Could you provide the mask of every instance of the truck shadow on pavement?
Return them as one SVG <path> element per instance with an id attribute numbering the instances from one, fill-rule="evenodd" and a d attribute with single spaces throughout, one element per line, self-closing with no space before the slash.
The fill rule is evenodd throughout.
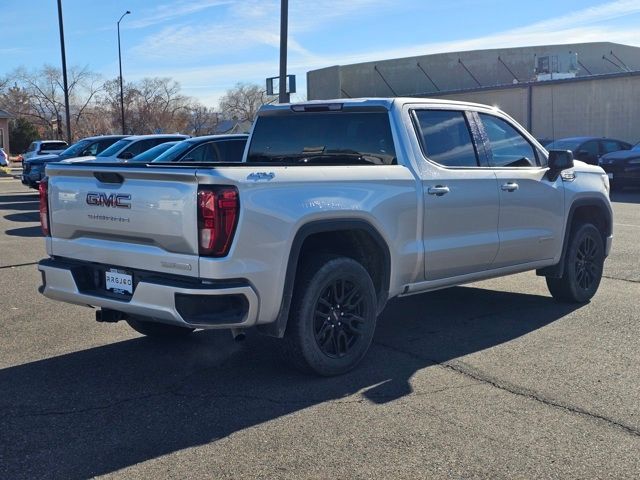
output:
<path id="1" fill-rule="evenodd" d="M 198 332 L 186 340 L 162 343 L 145 338 L 137 338 L 0 370 L 0 478 L 85 478 L 108 473 L 190 447 L 213 443 L 234 433 L 326 402 L 352 400 L 383 404 L 412 394 L 411 377 L 424 368 L 441 368 L 437 364 L 499 345 L 539 329 L 565 316 L 577 307 L 559 304 L 548 297 L 488 290 L 472 287 L 457 288 L 391 301 L 380 319 L 374 342 L 367 357 L 355 371 L 341 377 L 321 378 L 302 375 L 281 362 L 275 352 L 276 340 L 251 333 L 243 345 L 233 343 L 228 332 Z M 104 325 L 100 328 L 118 328 L 122 326 Z"/>

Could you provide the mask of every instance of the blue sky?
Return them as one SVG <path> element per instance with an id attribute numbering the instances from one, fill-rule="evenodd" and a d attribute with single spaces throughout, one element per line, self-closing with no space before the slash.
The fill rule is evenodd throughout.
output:
<path id="1" fill-rule="evenodd" d="M 488 1 L 466 0 L 290 0 L 289 73 L 297 75 L 299 99 L 304 97 L 306 71 L 327 66 L 440 52 L 518 46 L 595 41 L 609 41 L 640 46 L 640 0 L 597 1 L 585 0 Z M 179 81 L 185 94 L 196 97 L 206 104 L 215 106 L 220 96 L 237 82 L 264 83 L 265 77 L 277 75 L 279 52 L 279 0 L 63 0 L 68 65 L 86 66 L 107 78 L 117 77 L 117 50 L 116 21 L 126 9 L 133 12 L 121 22 L 123 53 L 123 76 L 129 80 L 150 76 L 169 76 Z M 19 66 L 35 69 L 45 63 L 60 65 L 56 0 L 1 0 L 0 23 L 5 43 L 0 48 L 0 76 Z"/>

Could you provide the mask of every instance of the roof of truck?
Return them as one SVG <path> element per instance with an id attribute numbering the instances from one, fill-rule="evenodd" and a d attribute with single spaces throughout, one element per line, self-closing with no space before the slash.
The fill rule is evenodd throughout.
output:
<path id="1" fill-rule="evenodd" d="M 303 102 L 264 105 L 260 111 L 264 111 L 290 109 L 296 106 L 315 106 L 335 104 L 340 104 L 351 107 L 361 107 L 370 108 L 381 107 L 390 110 L 394 104 L 404 105 L 410 103 L 423 103 L 449 105 L 453 105 L 465 107 L 498 109 L 496 107 L 475 103 L 442 99 L 409 97 L 398 97 L 380 98 L 373 97 L 369 98 L 346 98 L 319 100 L 315 100 Z"/>

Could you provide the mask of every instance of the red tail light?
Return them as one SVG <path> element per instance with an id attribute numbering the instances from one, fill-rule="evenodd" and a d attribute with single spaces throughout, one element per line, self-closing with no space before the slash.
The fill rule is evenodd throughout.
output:
<path id="1" fill-rule="evenodd" d="M 41 227 L 44 236 L 50 236 L 49 216 L 48 205 L 48 182 L 47 177 L 40 182 L 39 187 L 39 207 Z"/>
<path id="2" fill-rule="evenodd" d="M 198 193 L 198 212 L 199 254 L 205 256 L 222 257 L 227 255 L 234 235 L 239 213 L 239 203 L 238 192 L 235 187 L 218 187 L 210 189 L 201 189 Z"/>

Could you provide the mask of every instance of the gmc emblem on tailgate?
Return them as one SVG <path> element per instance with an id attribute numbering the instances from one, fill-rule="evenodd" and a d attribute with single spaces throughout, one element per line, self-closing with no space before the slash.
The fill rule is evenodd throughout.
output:
<path id="1" fill-rule="evenodd" d="M 86 203 L 90 205 L 99 206 L 131 209 L 131 204 L 127 200 L 131 200 L 131 194 L 108 194 L 101 192 L 89 192 L 86 196 Z"/>

